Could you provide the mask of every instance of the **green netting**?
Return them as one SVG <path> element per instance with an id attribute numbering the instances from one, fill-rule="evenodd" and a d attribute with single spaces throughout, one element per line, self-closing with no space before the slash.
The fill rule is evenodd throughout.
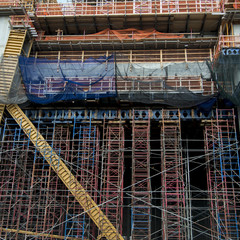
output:
<path id="1" fill-rule="evenodd" d="M 220 94 L 221 98 L 226 98 L 236 105 L 240 106 L 240 55 L 228 54 L 227 55 L 226 51 L 222 51 L 217 59 L 212 63 L 208 62 L 208 66 L 211 71 L 212 75 L 212 77 L 217 84 Z"/>

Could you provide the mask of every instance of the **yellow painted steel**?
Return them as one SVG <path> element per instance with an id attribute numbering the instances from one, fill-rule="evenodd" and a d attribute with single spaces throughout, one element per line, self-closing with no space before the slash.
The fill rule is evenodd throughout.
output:
<path id="1" fill-rule="evenodd" d="M 0 122 L 1 122 L 3 115 L 5 107 L 5 105 L 4 104 L 0 104 Z"/>
<path id="2" fill-rule="evenodd" d="M 44 233 L 40 233 L 36 232 L 26 231 L 17 229 L 1 228 L 0 226 L 0 233 L 1 231 L 4 232 L 15 233 L 29 235 L 33 236 L 46 237 L 57 239 L 62 239 L 75 240 L 79 240 L 78 238 L 63 236 L 56 235 Z"/>
<path id="3" fill-rule="evenodd" d="M 51 167 L 57 174 L 62 181 L 76 199 L 80 204 L 84 210 L 90 217 L 99 229 L 101 232 L 101 236 L 109 240 L 123 240 L 123 238 L 97 205 L 70 171 L 61 159 L 46 141 L 36 128 L 28 118 L 19 107 L 18 105 L 12 104 L 7 106 L 7 110 L 20 126 L 38 150 L 46 160 Z"/>
<path id="4" fill-rule="evenodd" d="M 7 42 L 3 56 L 5 57 L 14 56 L 19 56 L 21 53 L 23 45 L 25 40 L 26 34 L 26 30 L 11 30 L 9 34 L 8 40 Z"/>
<path id="5" fill-rule="evenodd" d="M 91 218 L 97 226 L 102 233 L 101 236 L 105 237 L 109 240 L 123 240 L 123 237 L 118 233 L 116 229 L 80 184 L 60 158 L 45 140 L 35 127 L 18 106 L 19 105 L 7 105 L 7 109 L 12 116 L 22 128 L 39 151 L 47 161 L 76 199 Z M 25 39 L 26 35 L 26 31 L 16 30 L 11 30 L 9 36 L 8 41 L 5 48 L 4 55 L 3 71 L 2 74 L 3 78 L 0 77 L 0 97 L 7 97 L 10 90 L 18 62 L 17 56 L 21 54 L 22 49 Z M 3 113 L 5 106 L 4 104 L 0 104 L 0 121 L 1 121 Z M 15 231 L 20 233 L 20 231 L 24 234 L 33 234 L 34 232 L 19 230 L 11 229 L 11 231 Z"/>
<path id="6" fill-rule="evenodd" d="M 18 55 L 20 55 L 22 50 L 26 35 L 26 30 L 11 30 L 9 34 L 8 40 L 5 48 L 3 56 L 4 56 L 3 61 L 1 65 L 0 72 L 0 98 L 4 100 L 5 99 L 7 100 L 8 95 L 11 88 L 13 79 L 15 74 L 18 62 Z M 5 106 L 4 104 L 0 104 L 0 122 L 1 122 Z"/>

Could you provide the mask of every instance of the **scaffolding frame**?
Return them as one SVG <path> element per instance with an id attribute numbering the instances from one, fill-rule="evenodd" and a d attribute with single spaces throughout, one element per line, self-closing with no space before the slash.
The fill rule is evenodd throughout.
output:
<path id="1" fill-rule="evenodd" d="M 107 143 L 104 146 L 106 152 L 105 157 L 106 159 L 102 162 L 103 174 L 103 185 L 101 193 L 101 202 L 99 202 L 103 204 L 103 211 L 111 222 L 116 228 L 120 234 L 122 234 L 123 216 L 123 190 L 124 158 L 124 143 L 125 139 L 124 132 L 124 128 L 120 120 L 119 123 L 117 122 L 108 123 L 107 125 L 105 142 Z"/>
<path id="2" fill-rule="evenodd" d="M 162 238 L 170 240 L 183 240 L 187 238 L 187 228 L 186 216 L 187 216 L 185 208 L 186 204 L 185 195 L 185 186 L 183 172 L 183 167 L 181 138 L 180 112 L 178 109 L 178 115 L 175 120 L 169 120 L 169 116 L 165 110 L 162 114 L 161 131 L 161 166 L 162 188 L 161 192 L 162 198 Z"/>
<path id="3" fill-rule="evenodd" d="M 74 119 L 72 138 L 73 139 L 71 155 L 71 171 L 74 171 L 77 179 L 88 192 L 95 202 L 99 201 L 98 200 L 98 191 L 97 193 L 98 185 L 98 176 L 99 154 L 99 128 L 96 126 L 91 124 L 91 117 L 89 122 L 84 124 Z M 69 191 L 68 198 L 66 219 L 65 232 L 65 236 L 75 237 L 78 238 L 83 239 L 87 238 L 90 239 L 96 235 L 96 227 L 89 217 L 85 213 L 81 213 L 83 209 Z"/>
<path id="4" fill-rule="evenodd" d="M 240 217 L 237 206 L 239 206 L 239 195 L 238 197 L 239 187 L 236 182 L 239 182 L 240 172 L 239 163 L 238 144 L 236 131 L 234 110 L 222 110 L 216 109 L 216 120 L 212 120 L 208 126 L 205 126 L 205 147 L 207 166 L 207 171 L 208 189 L 210 197 L 210 218 L 212 239 L 239 239 L 240 231 L 239 232 L 240 227 L 239 222 Z"/>
<path id="5" fill-rule="evenodd" d="M 10 118 L 6 118 L 3 130 L 2 146 L 1 151 L 1 191 L 0 195 L 1 201 L 1 225 L 6 229 L 17 229 L 21 231 L 7 231 L 1 229 L 0 236 L 9 239 L 25 239 L 21 232 L 26 232 L 30 229 L 31 231 L 48 234 L 50 239 L 54 239 L 51 235 L 63 235 L 64 230 L 62 225 L 57 226 L 57 223 L 64 221 L 65 203 L 65 187 L 43 158 L 33 147 L 30 141 L 23 131 L 22 126 L 18 126 Z M 63 144 L 58 142 L 60 138 L 54 125 L 44 126 L 44 135 L 48 140 L 52 146 L 59 150 L 66 156 L 67 151 L 67 147 L 64 148 Z M 9 191 L 5 183 L 12 185 L 10 197 L 12 199 L 7 203 L 8 197 L 5 193 Z M 5 206 L 8 206 L 8 214 L 4 214 Z M 46 239 L 42 236 L 38 236 L 37 239 Z M 37 128 L 40 130 L 40 123 Z M 2 174 L 3 172 L 11 174 Z M 13 171 L 8 170 L 13 169 Z M 51 221 L 46 220 L 51 219 Z"/>
<path id="6" fill-rule="evenodd" d="M 150 169 L 150 111 L 147 111 L 147 120 L 138 120 L 141 111 L 133 110 L 132 121 L 132 193 L 131 216 L 131 234 L 133 240 L 142 239 L 151 239 L 151 192 Z"/>

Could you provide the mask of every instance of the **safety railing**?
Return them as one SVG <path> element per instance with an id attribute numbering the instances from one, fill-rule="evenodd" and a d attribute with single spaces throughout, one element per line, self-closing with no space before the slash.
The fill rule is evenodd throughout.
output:
<path id="1" fill-rule="evenodd" d="M 24 9 L 28 12 L 32 12 L 34 9 L 34 2 L 36 1 L 32 0 L 0 0 L 0 10 L 1 8 L 12 7 L 17 7 L 26 8 Z"/>
<path id="2" fill-rule="evenodd" d="M 115 79 L 112 77 L 106 77 L 100 81 L 98 81 L 96 77 L 96 79 L 86 77 L 84 78 L 69 78 L 69 79 L 72 83 L 71 87 L 73 92 L 91 93 L 95 92 L 100 94 L 101 93 L 112 92 L 116 91 L 115 88 Z M 37 83 L 31 83 L 29 84 L 28 93 L 36 96 L 41 98 L 50 94 L 56 94 L 64 92 L 68 87 L 69 89 L 69 83 L 67 86 L 67 82 L 62 78 L 57 77 L 54 77 L 50 78 L 45 78 L 45 83 L 41 84 L 42 83 L 35 84 Z"/>
<path id="3" fill-rule="evenodd" d="M 25 27 L 29 26 L 34 27 L 33 23 L 33 19 L 32 21 L 27 15 L 18 15 L 16 16 L 11 16 L 11 18 L 10 22 L 12 26 L 25 26 Z"/>
<path id="4" fill-rule="evenodd" d="M 117 52 L 116 59 L 117 63 L 139 63 L 150 62 L 159 63 L 159 67 L 162 67 L 162 64 L 172 62 L 197 62 L 195 61 L 203 62 L 207 59 L 213 59 L 213 53 L 212 49 L 162 49 L 160 50 L 122 50 Z M 61 51 L 60 56 L 62 60 L 73 60 L 80 61 L 78 60 L 84 61 L 89 58 L 94 58 L 96 59 L 104 55 L 109 56 L 115 53 L 115 51 L 81 51 L 67 52 Z M 33 57 L 37 55 L 38 58 L 57 59 L 59 58 L 59 51 L 41 51 L 36 53 Z"/>
<path id="5" fill-rule="evenodd" d="M 216 93 L 217 91 L 212 81 L 208 81 L 204 80 L 199 77 L 195 76 L 190 76 L 192 77 L 168 77 L 168 79 L 160 81 L 158 76 L 156 77 L 146 78 L 141 81 L 136 77 L 131 79 L 126 80 L 120 79 L 117 80 L 117 90 L 119 93 L 129 91 L 146 91 L 151 92 L 178 91 L 180 88 L 184 88 L 194 93 L 200 93 L 204 95 L 210 95 Z"/>
<path id="6" fill-rule="evenodd" d="M 121 41 L 126 40 L 140 40 L 147 39 L 151 40 L 164 39 L 179 39 L 184 37 L 183 33 L 178 35 L 169 33 L 162 33 L 157 31 L 153 29 L 149 29 L 148 31 L 144 31 L 131 28 L 132 29 L 120 30 L 113 30 L 107 29 L 98 33 L 94 34 L 84 34 L 80 36 L 72 35 L 66 35 L 68 36 L 61 35 L 51 36 L 39 35 L 39 38 L 36 40 L 47 41 L 71 41 L 76 40 L 87 41 L 91 40 L 92 41 L 96 41 L 105 40 L 103 41 L 112 40 L 110 41 L 115 40 Z"/>
<path id="7" fill-rule="evenodd" d="M 236 36 L 238 35 L 221 35 L 220 34 L 219 39 L 217 46 L 215 50 L 215 53 L 214 58 L 217 58 L 220 52 L 223 48 L 239 48 L 240 46 L 240 35 Z"/>
<path id="8" fill-rule="evenodd" d="M 59 15 L 67 16 L 82 15 L 105 15 L 128 14 L 144 14 L 177 13 L 197 13 L 216 12 L 220 12 L 220 6 L 219 1 L 215 0 L 186 0 L 170 1 L 165 0 L 161 1 L 132 1 L 110 2 L 90 2 L 81 3 L 76 1 L 75 3 L 39 3 L 36 8 L 36 13 L 38 16 Z"/>
<path id="9" fill-rule="evenodd" d="M 10 6 L 21 6 L 22 2 L 21 0 L 2 0 L 4 1 L 0 1 L 0 9 L 1 7 Z"/>
<path id="10" fill-rule="evenodd" d="M 222 10 L 227 9 L 240 9 L 240 0 L 221 0 L 220 2 Z"/>

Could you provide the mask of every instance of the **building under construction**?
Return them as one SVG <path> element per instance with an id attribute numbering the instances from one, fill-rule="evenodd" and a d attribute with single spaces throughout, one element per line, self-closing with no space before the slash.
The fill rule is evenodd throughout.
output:
<path id="1" fill-rule="evenodd" d="M 240 107 L 240 0 L 60 0 L 0 0 L 0 140 L 0 239 L 28 240 L 32 239 L 133 240 L 190 240 L 240 239 L 240 171 L 238 142 Z"/>

